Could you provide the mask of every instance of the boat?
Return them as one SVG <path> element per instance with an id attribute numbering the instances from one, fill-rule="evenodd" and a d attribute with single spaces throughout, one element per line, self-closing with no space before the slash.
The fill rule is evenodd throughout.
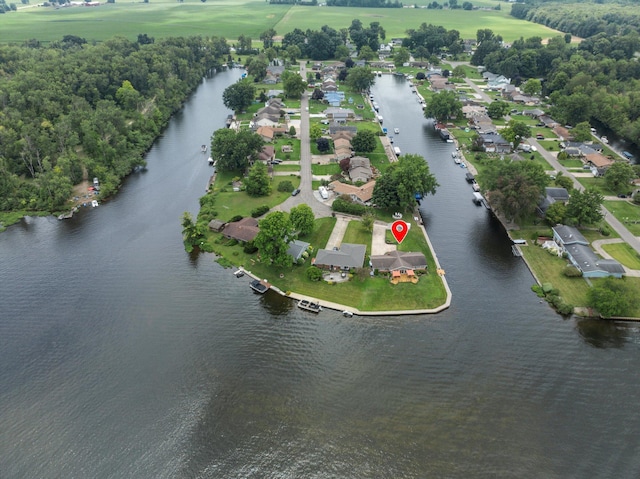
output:
<path id="1" fill-rule="evenodd" d="M 303 299 L 298 301 L 297 306 L 300 308 L 311 312 L 318 313 L 322 310 L 322 307 L 317 302 L 313 302 L 308 300 Z"/>
<path id="2" fill-rule="evenodd" d="M 606 136 L 602 136 L 600 139 L 603 144 L 608 144 L 609 142 L 608 143 L 608 138 Z"/>
<path id="3" fill-rule="evenodd" d="M 475 178 L 473 174 L 469 172 L 465 174 L 465 177 L 467 182 L 469 183 L 473 183 L 475 182 Z"/>
<path id="4" fill-rule="evenodd" d="M 214 165 L 214 161 L 212 157 L 209 157 L 208 160 L 209 165 Z"/>
<path id="5" fill-rule="evenodd" d="M 457 164 L 461 164 L 462 162 L 462 160 L 460 158 L 456 157 L 454 157 L 454 162 Z"/>
<path id="6" fill-rule="evenodd" d="M 270 284 L 265 280 L 256 280 L 258 279 L 254 280 L 250 283 L 250 287 L 255 293 L 262 294 L 266 293 L 270 288 Z"/>
<path id="7" fill-rule="evenodd" d="M 237 278 L 243 277 L 245 273 L 244 272 L 244 271 L 239 269 L 233 273 Z"/>
<path id="8" fill-rule="evenodd" d="M 478 192 L 480 191 L 480 188 L 478 183 L 474 181 L 472 184 L 472 187 L 473 191 Z"/>
<path id="9" fill-rule="evenodd" d="M 457 151 L 453 151 L 451 154 L 452 158 L 454 158 L 454 159 L 458 157 L 458 153 Z"/>
<path id="10" fill-rule="evenodd" d="M 96 207 L 100 205 L 99 204 L 97 200 L 92 200 L 91 205 L 92 207 Z"/>
<path id="11" fill-rule="evenodd" d="M 394 132 L 395 134 L 399 134 L 400 131 L 399 128 L 394 128 Z"/>
<path id="12" fill-rule="evenodd" d="M 207 145 L 203 144 L 202 146 L 201 144 L 201 150 L 204 154 L 207 150 Z"/>
<path id="13" fill-rule="evenodd" d="M 401 151 L 399 147 L 395 146 L 394 148 L 394 152 L 396 156 L 400 156 L 401 155 Z"/>
<path id="14" fill-rule="evenodd" d="M 353 317 L 353 312 L 346 310 L 345 309 L 342 313 L 344 317 Z"/>
<path id="15" fill-rule="evenodd" d="M 478 192 L 474 192 L 473 195 L 473 200 L 475 204 L 479 206 L 483 204 L 484 200 L 483 196 L 479 193 Z"/>

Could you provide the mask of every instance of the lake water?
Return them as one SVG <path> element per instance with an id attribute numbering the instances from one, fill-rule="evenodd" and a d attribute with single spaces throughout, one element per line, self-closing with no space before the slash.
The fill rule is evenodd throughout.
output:
<path id="1" fill-rule="evenodd" d="M 211 171 L 199 148 L 224 121 L 228 112 L 221 104 L 221 91 L 240 76 L 232 69 L 205 80 L 148 154 L 148 170 L 131 176 L 114 199 L 64 222 L 51 218 L 28 219 L 0 234 L 0 478 L 279 478 L 570 477 L 637 478 L 640 474 L 640 414 L 634 400 L 639 397 L 640 331 L 639 326 L 559 317 L 529 290 L 534 281 L 521 259 L 512 256 L 508 237 L 486 209 L 475 206 L 463 171 L 450 159 L 453 146 L 439 140 L 405 81 L 391 76 L 379 78 L 373 90 L 388 128 L 400 128 L 395 142 L 403 151 L 424 155 L 440 184 L 437 194 L 422 201 L 421 213 L 453 293 L 452 307 L 439 315 L 349 318 L 327 309 L 317 316 L 297 309 L 292 301 L 269 292 L 263 296 L 250 294 L 247 278 L 238 279 L 215 263 L 211 255 L 188 256 L 182 248 L 180 218 L 184 210 L 196 214 Z"/>

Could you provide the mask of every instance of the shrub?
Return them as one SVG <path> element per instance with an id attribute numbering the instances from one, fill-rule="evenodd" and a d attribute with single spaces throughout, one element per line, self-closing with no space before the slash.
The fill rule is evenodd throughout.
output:
<path id="1" fill-rule="evenodd" d="M 277 188 L 278 192 L 292 192 L 294 188 L 294 187 L 291 181 L 287 180 L 280 182 Z"/>
<path id="2" fill-rule="evenodd" d="M 263 215 L 268 212 L 270 208 L 269 207 L 268 205 L 262 205 L 258 207 L 251 211 L 251 217 L 256 218 Z"/>
<path id="3" fill-rule="evenodd" d="M 356 215 L 360 216 L 365 213 L 366 209 L 364 205 L 349 202 L 341 198 L 337 198 L 333 203 L 332 208 L 335 211 L 350 214 Z"/>
<path id="4" fill-rule="evenodd" d="M 314 266 L 310 266 L 306 271 L 307 278 L 312 281 L 319 281 L 321 280 L 323 275 L 323 271 L 320 269 Z"/>
<path id="5" fill-rule="evenodd" d="M 580 277 L 582 276 L 582 272 L 577 268 L 571 265 L 569 265 L 565 267 L 563 271 L 563 275 L 567 277 Z"/>
<path id="6" fill-rule="evenodd" d="M 243 251 L 248 254 L 252 254 L 258 251 L 258 248 L 254 245 L 253 240 L 251 241 L 246 242 L 243 248 Z"/>
<path id="7" fill-rule="evenodd" d="M 226 246 L 232 247 L 230 246 L 236 246 L 238 244 L 238 240 L 231 238 L 226 244 Z"/>
<path id="8" fill-rule="evenodd" d="M 228 221 L 231 222 L 235 222 L 239 221 L 243 219 L 243 216 L 241 215 L 237 215 L 233 217 Z"/>
<path id="9" fill-rule="evenodd" d="M 601 227 L 600 225 L 599 232 L 604 236 L 609 236 L 611 233 L 609 226 L 603 225 Z"/>
<path id="10" fill-rule="evenodd" d="M 544 291 L 543 291 L 542 287 L 536 284 L 532 285 L 531 289 L 538 297 L 543 298 L 545 297 Z"/>

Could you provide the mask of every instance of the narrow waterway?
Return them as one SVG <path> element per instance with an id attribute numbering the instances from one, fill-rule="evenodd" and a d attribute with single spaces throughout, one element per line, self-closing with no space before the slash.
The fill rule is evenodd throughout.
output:
<path id="1" fill-rule="evenodd" d="M 474 206 L 463 171 L 451 160 L 452 145 L 439 141 L 405 82 L 391 76 L 379 78 L 373 90 L 388 127 L 401 129 L 395 140 L 403 151 L 425 155 L 440 184 L 437 194 L 422 201 L 421 212 L 454 294 L 452 307 L 439 315 L 377 318 L 345 318 L 329 310 L 316 316 L 296 309 L 291 301 L 271 293 L 261 296 L 250 294 L 246 278 L 238 279 L 215 263 L 212 255 L 189 256 L 182 251 L 180 217 L 185 210 L 195 213 L 211 172 L 199 150 L 228 115 L 221 103 L 221 92 L 240 75 L 232 70 L 205 80 L 148 154 L 148 169 L 129 178 L 116 198 L 63 223 L 51 218 L 28 219 L 0 235 L 0 478 L 64 477 L 137 478 L 247 478 L 602 477 L 635 478 L 640 474 L 639 413 L 632 402 L 640 393 L 635 371 L 640 367 L 640 329 L 635 326 L 560 318 L 530 292 L 533 279 L 521 260 L 512 256 L 507 236 L 485 209 Z"/>

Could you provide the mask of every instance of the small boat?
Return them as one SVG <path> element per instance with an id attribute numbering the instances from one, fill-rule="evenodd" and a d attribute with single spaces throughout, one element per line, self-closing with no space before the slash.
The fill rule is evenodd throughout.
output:
<path id="1" fill-rule="evenodd" d="M 473 191 L 478 192 L 480 191 L 480 188 L 478 183 L 473 181 L 472 186 Z"/>
<path id="2" fill-rule="evenodd" d="M 454 157 L 454 162 L 457 164 L 461 164 L 462 162 L 462 160 L 460 158 L 456 157 Z"/>
<path id="3" fill-rule="evenodd" d="M 261 281 L 256 279 L 250 283 L 250 287 L 255 293 L 262 294 L 266 293 L 270 288 L 270 284 L 265 280 Z"/>
<path id="4" fill-rule="evenodd" d="M 99 204 L 97 200 L 92 200 L 91 205 L 92 207 L 96 207 L 100 205 Z"/>
<path id="5" fill-rule="evenodd" d="M 353 317 L 353 312 L 346 310 L 342 312 L 343 316 L 346 317 Z"/>
<path id="6" fill-rule="evenodd" d="M 214 165 L 214 161 L 212 157 L 209 157 L 208 160 L 209 165 Z"/>
<path id="7" fill-rule="evenodd" d="M 238 270 L 233 273 L 237 278 L 243 277 L 245 273 L 244 272 L 243 270 Z"/>
<path id="8" fill-rule="evenodd" d="M 394 128 L 394 132 L 395 134 L 399 134 L 400 132 L 399 128 Z"/>
<path id="9" fill-rule="evenodd" d="M 201 150 L 204 154 L 207 150 L 207 145 L 203 144 L 202 146 L 201 144 Z"/>
<path id="10" fill-rule="evenodd" d="M 306 300 L 303 299 L 298 301 L 297 306 L 300 308 L 311 312 L 318 313 L 322 310 L 322 308 L 319 304 L 319 303 Z"/>
<path id="11" fill-rule="evenodd" d="M 602 136 L 601 139 L 600 139 L 603 144 L 608 144 L 609 142 L 608 143 L 608 138 L 606 136 Z"/>
<path id="12" fill-rule="evenodd" d="M 458 153 L 457 151 L 453 151 L 451 154 L 452 158 L 454 158 L 454 159 L 458 157 Z"/>

